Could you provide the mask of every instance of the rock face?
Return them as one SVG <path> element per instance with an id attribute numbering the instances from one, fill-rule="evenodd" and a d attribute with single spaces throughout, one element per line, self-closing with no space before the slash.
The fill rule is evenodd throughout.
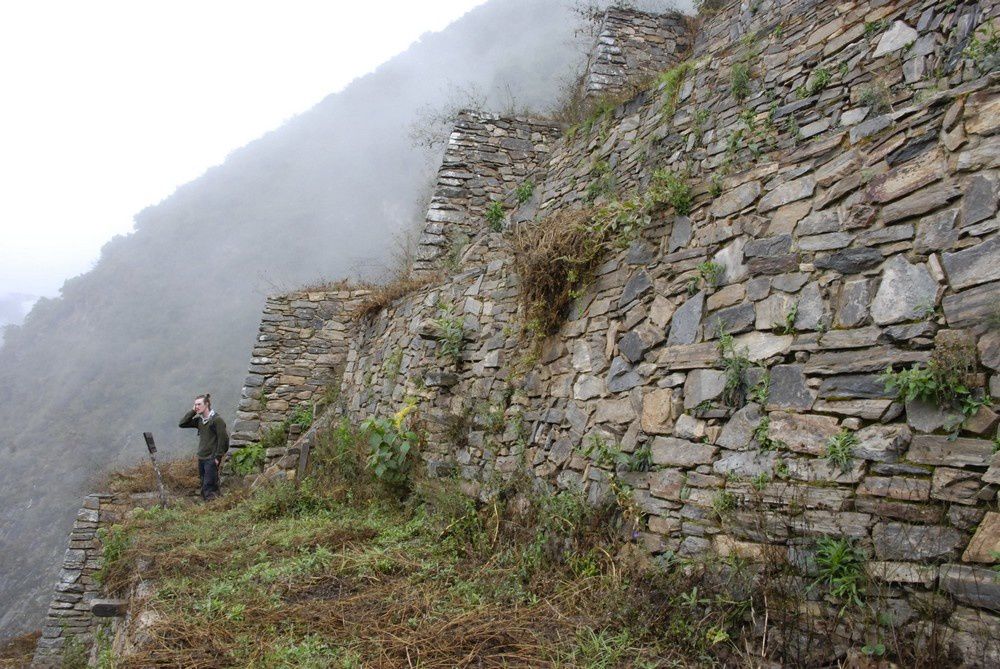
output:
<path id="1" fill-rule="evenodd" d="M 926 365 L 942 332 L 964 330 L 977 346 L 968 383 L 1000 393 L 995 319 L 1000 286 L 996 192 L 1000 162 L 1000 84 L 979 72 L 960 47 L 997 12 L 997 5 L 908 0 L 782 3 L 729 3 L 693 37 L 671 20 L 609 13 L 589 74 L 588 91 L 614 90 L 630 72 L 691 47 L 687 66 L 570 134 L 544 123 L 469 112 L 459 116 L 435 185 L 417 258 L 417 273 L 429 281 L 361 321 L 344 317 L 361 291 L 301 293 L 269 301 L 238 414 L 240 439 L 249 440 L 339 382 L 338 412 L 353 421 L 394 414 L 411 401 L 425 438 L 420 454 L 429 473 L 454 472 L 472 494 L 489 495 L 495 480 L 522 467 L 543 486 L 603 496 L 609 476 L 626 475 L 647 520 L 639 535 L 652 552 L 694 553 L 756 544 L 760 555 L 779 555 L 798 565 L 819 536 L 849 537 L 873 557 L 873 577 L 891 581 L 895 609 L 909 617 L 927 609 L 935 584 L 996 627 L 1000 588 L 987 578 L 997 525 L 992 506 L 1000 481 L 988 413 L 955 427 L 887 389 L 880 373 Z M 613 239 L 554 334 L 531 340 L 509 239 L 484 220 L 491 201 L 515 209 L 516 187 L 530 179 L 535 186 L 537 221 L 524 217 L 525 230 L 546 225 L 550 215 L 594 202 L 598 164 L 615 176 L 615 193 L 604 194 L 622 237 Z M 583 453 L 595 437 L 617 444 L 623 453 L 649 453 L 651 472 L 613 472 Z M 679 215 L 666 196 L 646 200 L 655 170 L 678 174 L 690 188 L 691 208 Z M 745 97 L 731 95 L 730 72 L 747 57 L 753 74 Z M 449 356 L 434 323 L 459 320 L 463 336 Z M 970 634 L 957 609 L 933 620 L 958 636 Z M 830 75 L 822 89 L 807 96 L 820 66 Z M 727 493 L 736 508 L 720 515 L 713 500 Z M 447 427 L 455 415 L 470 418 L 460 436 Z"/>

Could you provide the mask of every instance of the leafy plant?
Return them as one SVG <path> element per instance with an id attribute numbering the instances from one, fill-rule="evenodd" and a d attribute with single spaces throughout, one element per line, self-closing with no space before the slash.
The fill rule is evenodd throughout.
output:
<path id="1" fill-rule="evenodd" d="M 753 430 L 753 438 L 758 444 L 761 451 L 769 451 L 776 450 L 785 445 L 782 441 L 771 438 L 769 431 L 770 427 L 770 417 L 767 415 L 763 415 Z M 785 468 L 786 476 L 788 471 L 786 463 Z"/>
<path id="2" fill-rule="evenodd" d="M 516 187 L 515 194 L 518 204 L 523 204 L 529 200 L 530 200 L 534 192 L 535 184 L 530 180 L 522 183 Z"/>
<path id="3" fill-rule="evenodd" d="M 855 434 L 845 428 L 838 434 L 830 438 L 827 443 L 825 457 L 832 464 L 839 467 L 843 473 L 848 471 L 854 458 L 854 448 L 857 444 L 858 440 Z"/>
<path id="4" fill-rule="evenodd" d="M 976 372 L 976 353 L 974 345 L 968 341 L 956 340 L 937 344 L 926 366 L 922 367 L 918 364 L 895 373 L 890 366 L 879 377 L 888 392 L 893 392 L 905 402 L 920 400 L 934 403 L 941 409 L 959 412 L 964 418 L 957 424 L 945 425 L 956 436 L 965 418 L 975 415 L 981 406 L 991 406 L 992 399 L 979 387 Z"/>
<path id="5" fill-rule="evenodd" d="M 314 416 L 313 407 L 310 405 L 298 405 L 290 415 L 287 420 L 288 426 L 297 425 L 304 429 L 308 429 L 313 424 Z"/>
<path id="6" fill-rule="evenodd" d="M 714 198 L 719 197 L 723 191 L 723 180 L 720 174 L 714 174 L 710 180 L 709 189 L 709 194 Z"/>
<path id="7" fill-rule="evenodd" d="M 680 215 L 687 215 L 691 212 L 693 200 L 691 188 L 682 176 L 664 169 L 658 169 L 653 172 L 647 193 L 649 204 L 654 207 L 662 203 L 667 203 L 674 208 L 675 212 Z"/>
<path id="8" fill-rule="evenodd" d="M 502 231 L 505 214 L 503 205 L 500 201 L 493 201 L 487 206 L 485 217 L 491 231 L 496 232 Z"/>
<path id="9" fill-rule="evenodd" d="M 665 101 L 663 107 L 664 113 L 667 118 L 672 117 L 676 109 L 676 105 L 681 85 L 685 77 L 694 67 L 690 61 L 685 61 L 670 69 L 662 73 L 659 77 L 658 82 L 663 88 Z"/>
<path id="10" fill-rule="evenodd" d="M 1000 68 L 1000 32 L 993 21 L 989 21 L 974 34 L 963 51 L 963 56 L 973 61 L 976 70 L 981 74 L 985 74 Z"/>
<path id="11" fill-rule="evenodd" d="M 249 444 L 241 448 L 233 450 L 231 459 L 233 472 L 239 475 L 246 475 L 258 470 L 263 464 L 265 460 L 266 450 L 264 446 L 259 442 Z"/>
<path id="12" fill-rule="evenodd" d="M 777 328 L 780 334 L 784 335 L 795 334 L 796 330 L 794 324 L 798 314 L 798 302 L 794 302 L 787 311 L 782 322 L 778 323 L 775 323 L 775 328 Z"/>
<path id="13" fill-rule="evenodd" d="M 848 539 L 844 538 L 823 537 L 818 540 L 814 559 L 817 571 L 817 577 L 812 586 L 819 584 L 827 586 L 830 594 L 844 602 L 842 610 L 852 605 L 862 608 L 866 582 L 865 569 L 866 555 Z"/>
<path id="14" fill-rule="evenodd" d="M 762 368 L 760 377 L 757 382 L 750 390 L 748 394 L 748 399 L 753 402 L 757 403 L 763 407 L 768 403 L 771 379 L 769 371 Z"/>
<path id="15" fill-rule="evenodd" d="M 827 87 L 832 77 L 830 71 L 823 67 L 820 67 L 813 71 L 807 82 L 798 89 L 798 94 L 800 98 L 806 98 L 817 94 Z"/>
<path id="16" fill-rule="evenodd" d="M 725 276 L 726 269 L 724 265 L 713 261 L 706 261 L 698 265 L 697 269 L 700 277 L 709 288 L 714 289 L 720 285 Z"/>
<path id="17" fill-rule="evenodd" d="M 755 489 L 759 491 L 764 489 L 770 481 L 771 479 L 770 475 L 766 472 L 761 472 L 755 476 L 751 480 L 751 484 Z"/>
<path id="18" fill-rule="evenodd" d="M 265 430 L 258 443 L 265 449 L 283 447 L 287 444 L 287 436 L 288 432 L 286 422 L 276 424 L 272 425 Z"/>
<path id="19" fill-rule="evenodd" d="M 439 316 L 433 322 L 436 340 L 440 343 L 437 352 L 439 356 L 448 358 L 456 363 L 460 361 L 464 338 L 464 323 L 462 319 L 454 314 L 452 305 L 440 306 Z"/>
<path id="20" fill-rule="evenodd" d="M 384 360 L 382 364 L 382 371 L 389 380 L 395 380 L 400 371 L 404 352 L 402 346 L 397 346 Z"/>
<path id="21" fill-rule="evenodd" d="M 392 487 L 402 488 L 406 486 L 414 455 L 420 440 L 418 433 L 403 426 L 405 419 L 417 406 L 413 402 L 407 404 L 390 419 L 370 417 L 361 423 L 361 430 L 366 434 L 369 448 L 367 465 L 377 479 Z"/>

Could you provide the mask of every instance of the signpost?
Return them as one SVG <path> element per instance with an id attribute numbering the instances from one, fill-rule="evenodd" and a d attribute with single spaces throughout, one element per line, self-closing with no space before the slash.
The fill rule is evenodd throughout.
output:
<path id="1" fill-rule="evenodd" d="M 163 483 L 162 476 L 155 458 L 156 448 L 153 437 L 152 432 L 144 432 L 143 434 L 152 464 L 154 470 L 156 475 L 159 490 L 161 505 L 165 508 L 167 505 L 167 499 Z"/>

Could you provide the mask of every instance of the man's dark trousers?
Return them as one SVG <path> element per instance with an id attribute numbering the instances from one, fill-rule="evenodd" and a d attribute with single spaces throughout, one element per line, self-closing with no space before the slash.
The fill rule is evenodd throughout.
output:
<path id="1" fill-rule="evenodd" d="M 218 465 L 215 458 L 199 458 L 199 474 L 201 482 L 201 494 L 204 499 L 209 500 L 219 495 L 219 480 Z"/>

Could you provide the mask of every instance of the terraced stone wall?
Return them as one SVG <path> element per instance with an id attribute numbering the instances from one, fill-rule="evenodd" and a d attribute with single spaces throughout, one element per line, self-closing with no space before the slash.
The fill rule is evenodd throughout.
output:
<path id="1" fill-rule="evenodd" d="M 303 290 L 267 298 L 257 339 L 232 428 L 232 445 L 237 448 L 258 440 L 267 426 L 283 422 L 299 406 L 309 407 L 322 396 L 329 387 L 339 385 L 353 331 L 348 315 L 370 292 L 366 290 L 327 289 L 323 290 Z"/>
<path id="2" fill-rule="evenodd" d="M 544 122 L 518 118 L 506 118 L 482 112 L 463 111 L 459 115 L 448 142 L 428 209 L 425 226 L 419 240 L 414 270 L 419 277 L 443 270 L 453 271 L 460 261 L 461 252 L 472 238 L 488 228 L 487 210 L 491 203 L 507 196 L 514 189 L 527 183 L 540 183 L 542 176 L 534 174 L 546 160 L 551 144 L 559 134 L 558 128 Z"/>
<path id="3" fill-rule="evenodd" d="M 763 2 L 734 4 L 703 26 L 680 86 L 654 88 L 552 145 L 537 203 L 509 214 L 522 222 L 566 208 L 634 200 L 657 170 L 673 172 L 692 188 L 689 215 L 658 209 L 626 250 L 610 256 L 535 361 L 526 358 L 515 276 L 505 235 L 481 229 L 466 248 L 453 276 L 400 300 L 363 328 L 351 347 L 342 393 L 353 416 L 390 415 L 414 396 L 431 437 L 424 457 L 433 472 L 457 471 L 471 493 L 486 494 L 497 477 L 526 467 L 545 485 L 582 488 L 594 502 L 608 494 L 610 472 L 584 453 L 597 437 L 629 454 L 649 452 L 650 471 L 619 472 L 647 517 L 641 539 L 651 552 L 695 556 L 709 552 L 786 560 L 807 569 L 818 537 L 847 537 L 868 554 L 871 577 L 885 586 L 898 625 L 909 633 L 943 632 L 957 663 L 986 667 L 1000 662 L 1000 589 L 990 567 L 1000 546 L 1000 516 L 995 510 L 1000 463 L 993 465 L 998 415 L 985 405 L 960 423 L 931 403 L 902 401 L 877 377 L 888 365 L 901 370 L 928 363 L 935 351 L 957 346 L 973 364 L 968 380 L 977 397 L 1000 393 L 998 185 L 1000 180 L 1000 85 L 965 54 L 973 33 L 1000 12 L 996 3 Z M 758 394 L 726 396 L 726 356 L 752 364 L 743 381 Z M 458 360 L 442 355 L 441 322 L 462 319 L 465 338 Z M 945 593 L 944 607 L 929 618 L 922 605 L 933 593 Z M 837 438 L 851 444 L 844 462 L 829 457 Z M 728 354 L 720 352 L 720 332 L 733 338 Z"/>
<path id="4" fill-rule="evenodd" d="M 91 602 L 100 596 L 101 586 L 95 577 L 103 562 L 103 551 L 98 531 L 101 527 L 108 527 L 119 520 L 121 515 L 128 507 L 128 495 L 115 495 L 108 493 L 94 493 L 86 496 L 71 530 L 62 567 L 44 623 L 42 635 L 38 642 L 31 668 L 36 669 L 54 669 L 65 666 L 64 661 L 69 661 L 66 652 L 72 644 L 78 645 L 78 654 L 86 655 L 92 645 L 99 621 L 91 612 Z"/>
<path id="5" fill-rule="evenodd" d="M 676 12 L 652 14 L 621 8 L 611 8 L 606 11 L 599 27 L 597 39 L 588 64 L 583 86 L 586 96 L 590 97 L 620 92 L 639 79 L 657 74 L 675 65 L 685 58 L 691 47 L 693 30 L 692 19 Z"/>

